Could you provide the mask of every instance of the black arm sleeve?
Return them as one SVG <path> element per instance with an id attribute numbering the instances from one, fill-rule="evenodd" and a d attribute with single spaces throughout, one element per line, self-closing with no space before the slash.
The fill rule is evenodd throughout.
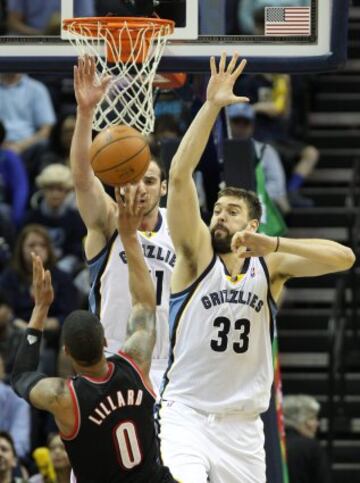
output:
<path id="1" fill-rule="evenodd" d="M 47 377 L 47 376 L 37 371 L 40 357 L 40 345 L 43 332 L 35 329 L 27 328 L 19 347 L 15 361 L 11 377 L 11 383 L 13 388 L 18 395 L 30 403 L 29 396 L 31 389 L 42 379 Z"/>

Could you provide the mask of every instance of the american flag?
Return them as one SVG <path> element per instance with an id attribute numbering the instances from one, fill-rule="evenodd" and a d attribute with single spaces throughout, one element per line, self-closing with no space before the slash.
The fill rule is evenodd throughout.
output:
<path id="1" fill-rule="evenodd" d="M 266 7 L 265 12 L 265 36 L 311 36 L 311 7 Z"/>

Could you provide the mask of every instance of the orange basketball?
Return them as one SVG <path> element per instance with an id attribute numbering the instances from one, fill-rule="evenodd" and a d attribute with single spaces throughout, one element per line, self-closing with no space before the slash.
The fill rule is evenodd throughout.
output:
<path id="1" fill-rule="evenodd" d="M 116 186 L 121 186 L 131 182 L 137 182 L 143 177 L 149 165 L 151 156 L 149 146 L 144 136 L 139 132 L 133 128 L 125 125 L 108 127 L 96 136 L 91 146 L 90 153 L 91 165 L 97 177 L 107 185 Z"/>

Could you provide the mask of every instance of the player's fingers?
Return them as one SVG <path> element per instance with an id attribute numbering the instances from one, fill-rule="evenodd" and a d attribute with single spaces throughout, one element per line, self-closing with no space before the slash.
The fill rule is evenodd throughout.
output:
<path id="1" fill-rule="evenodd" d="M 123 210 L 124 210 L 125 204 L 123 198 L 122 192 L 121 191 L 121 187 L 117 186 L 114 191 L 115 193 L 115 198 L 119 208 L 120 212 Z"/>
<path id="2" fill-rule="evenodd" d="M 51 288 L 52 284 L 51 278 L 51 274 L 49 270 L 46 270 L 44 276 L 44 288 L 48 290 Z"/>
<path id="3" fill-rule="evenodd" d="M 105 89 L 107 89 L 110 84 L 112 80 L 112 76 L 108 75 L 104 77 L 101 80 L 101 86 Z"/>
<path id="4" fill-rule="evenodd" d="M 250 101 L 251 100 L 247 97 L 242 97 L 234 96 L 231 100 L 231 104 L 244 103 L 249 103 Z"/>
<path id="5" fill-rule="evenodd" d="M 236 65 L 237 61 L 239 57 L 239 54 L 235 52 L 227 68 L 227 72 L 231 74 L 232 74 Z"/>
<path id="6" fill-rule="evenodd" d="M 75 64 L 73 68 L 73 74 L 74 84 L 75 92 L 78 87 L 79 81 L 79 77 L 78 68 Z"/>
<path id="7" fill-rule="evenodd" d="M 224 73 L 225 69 L 226 61 L 226 52 L 223 52 L 220 59 L 219 66 L 219 73 Z"/>
<path id="8" fill-rule="evenodd" d="M 210 65 L 211 75 L 216 75 L 217 71 L 215 57 L 213 56 L 211 56 L 210 61 Z"/>
<path id="9" fill-rule="evenodd" d="M 232 75 L 233 75 L 236 80 L 241 74 L 245 68 L 247 63 L 247 60 L 245 59 L 243 59 L 239 65 L 235 70 Z"/>
<path id="10" fill-rule="evenodd" d="M 84 72 L 86 76 L 89 76 L 91 68 L 91 64 L 90 57 L 87 55 L 85 55 L 84 64 Z"/>
<path id="11" fill-rule="evenodd" d="M 252 257 L 257 256 L 256 253 L 257 252 L 252 251 L 248 251 L 250 250 L 246 251 L 240 254 L 239 257 L 243 259 Z"/>
<path id="12" fill-rule="evenodd" d="M 96 70 L 96 63 L 94 57 L 90 57 L 89 60 L 89 72 L 92 78 L 96 77 L 95 76 Z"/>

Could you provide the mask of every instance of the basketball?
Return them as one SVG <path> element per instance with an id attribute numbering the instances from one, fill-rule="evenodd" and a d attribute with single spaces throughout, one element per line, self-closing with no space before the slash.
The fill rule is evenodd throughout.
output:
<path id="1" fill-rule="evenodd" d="M 120 186 L 138 181 L 142 178 L 146 171 L 150 162 L 151 155 L 148 143 L 143 135 L 134 128 L 124 125 L 108 127 L 96 136 L 91 146 L 90 153 L 91 165 L 97 177 L 106 184 L 112 186 Z"/>

